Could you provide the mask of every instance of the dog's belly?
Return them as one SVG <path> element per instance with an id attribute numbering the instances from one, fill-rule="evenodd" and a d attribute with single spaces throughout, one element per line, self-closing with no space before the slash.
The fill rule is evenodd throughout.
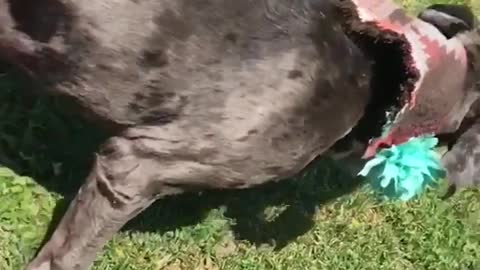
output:
<path id="1" fill-rule="evenodd" d="M 349 58 L 351 66 L 344 67 L 335 57 L 323 58 L 325 62 L 313 61 L 304 65 L 298 65 L 293 61 L 309 50 L 294 51 L 271 60 L 267 68 L 258 68 L 240 73 L 224 72 L 224 82 L 228 82 L 224 88 L 212 89 L 206 84 L 204 89 L 197 85 L 203 91 L 197 91 L 197 96 L 183 108 L 182 112 L 176 120 L 164 125 L 146 125 L 151 131 L 140 132 L 157 138 L 140 147 L 160 152 L 164 152 L 166 156 L 181 156 L 188 151 L 188 160 L 193 160 L 199 164 L 219 167 L 215 175 L 209 176 L 224 182 L 234 183 L 235 188 L 252 186 L 276 179 L 287 178 L 297 173 L 316 157 L 349 132 L 361 116 L 368 100 L 368 78 L 364 59 L 357 54 Z M 159 143 L 159 140 L 184 142 L 174 146 Z M 277 74 L 282 74 L 284 79 L 270 76 L 272 70 Z M 319 53 L 312 47 L 309 52 L 313 56 Z M 302 75 L 292 77 L 291 72 Z M 187 145 L 188 141 L 195 144 Z M 241 91 L 235 87 L 242 87 Z"/>

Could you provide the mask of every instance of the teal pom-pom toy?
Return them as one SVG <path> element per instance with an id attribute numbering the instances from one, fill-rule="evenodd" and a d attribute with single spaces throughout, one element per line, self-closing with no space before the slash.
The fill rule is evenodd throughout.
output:
<path id="1" fill-rule="evenodd" d="M 393 146 L 379 151 L 374 158 L 367 162 L 359 174 L 370 179 L 372 188 L 382 194 L 389 199 L 399 199 L 403 201 L 407 201 L 422 193 L 428 186 L 434 186 L 444 174 L 440 159 L 440 155 L 435 151 L 435 147 L 438 143 L 438 139 L 431 136 L 426 136 L 422 137 L 415 137 L 402 144 Z"/>

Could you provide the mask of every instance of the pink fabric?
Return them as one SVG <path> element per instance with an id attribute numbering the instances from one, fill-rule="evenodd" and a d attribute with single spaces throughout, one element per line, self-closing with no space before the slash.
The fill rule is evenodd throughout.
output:
<path id="1" fill-rule="evenodd" d="M 389 146 L 402 143 L 414 136 L 441 133 L 449 129 L 456 123 L 451 123 L 450 116 L 455 114 L 457 110 L 461 110 L 463 99 L 467 94 L 464 86 L 467 72 L 467 61 L 465 48 L 460 41 L 454 38 L 449 40 L 433 26 L 407 14 L 405 10 L 388 0 L 353 0 L 357 7 L 360 19 L 365 22 L 374 22 L 381 28 L 403 35 L 407 40 L 411 48 L 411 54 L 414 68 L 418 70 L 420 77 L 407 103 L 397 116 L 388 134 L 380 138 L 375 138 L 365 152 L 364 158 L 372 157 L 381 146 Z"/>

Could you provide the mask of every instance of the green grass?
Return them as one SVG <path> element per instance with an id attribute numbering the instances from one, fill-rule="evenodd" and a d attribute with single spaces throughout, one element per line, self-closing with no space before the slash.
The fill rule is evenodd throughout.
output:
<path id="1" fill-rule="evenodd" d="M 480 190 L 466 190 L 447 200 L 440 199 L 441 190 L 433 190 L 417 200 L 406 203 L 381 203 L 365 189 L 350 190 L 353 182 L 327 160 L 322 160 L 297 179 L 249 190 L 186 195 L 161 201 L 131 223 L 109 243 L 97 260 L 94 269 L 101 270 L 161 270 L 196 269 L 200 270 L 325 269 L 391 269 L 480 270 Z M 13 74 L 0 76 L 0 163 L 7 166 L 0 169 L 0 270 L 18 270 L 31 258 L 48 230 L 51 220 L 56 218 L 83 179 L 90 159 L 89 154 L 103 135 L 95 133 L 85 124 L 61 113 L 55 100 L 32 97 L 24 92 L 36 88 Z M 416 10 L 427 4 L 427 1 L 403 1 Z"/>

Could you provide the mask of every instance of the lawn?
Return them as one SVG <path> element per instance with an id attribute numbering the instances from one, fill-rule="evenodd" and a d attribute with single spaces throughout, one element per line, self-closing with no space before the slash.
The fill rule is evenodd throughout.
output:
<path id="1" fill-rule="evenodd" d="M 329 160 L 320 160 L 297 179 L 249 190 L 192 194 L 160 201 L 132 222 L 108 244 L 95 263 L 95 270 L 171 270 L 194 269 L 201 270 L 324 269 L 419 270 L 423 269 L 448 270 L 480 270 L 480 190 L 465 190 L 448 199 L 442 199 L 443 188 L 429 191 L 425 196 L 407 203 L 388 203 L 379 201 L 360 185 L 359 180 L 349 178 Z M 85 124 L 59 112 L 59 106 L 54 99 L 34 98 L 25 93 L 35 87 L 18 75 L 11 73 L 0 73 L 0 163 L 6 166 L 0 168 L 0 270 L 19 270 L 32 256 L 48 231 L 52 220 L 56 220 L 82 181 L 91 156 L 89 154 L 103 136 L 94 132 Z M 403 0 L 411 10 L 419 10 L 427 1 Z M 432 1 L 437 3 L 460 1 Z"/>

